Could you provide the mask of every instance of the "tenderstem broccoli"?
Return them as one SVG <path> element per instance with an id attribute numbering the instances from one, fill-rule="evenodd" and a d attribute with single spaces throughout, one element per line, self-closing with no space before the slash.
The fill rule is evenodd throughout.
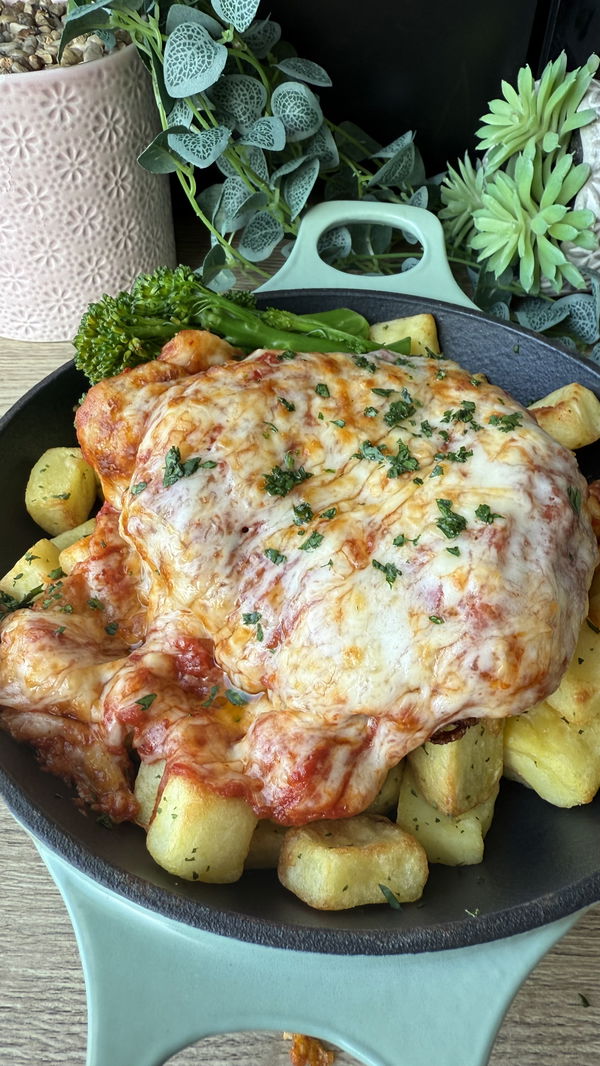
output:
<path id="1" fill-rule="evenodd" d="M 289 350 L 342 351 L 360 355 L 378 346 L 368 338 L 368 324 L 360 314 L 344 308 L 308 315 L 301 315 L 275 308 L 257 310 L 254 295 L 244 292 L 232 292 L 225 296 L 206 288 L 191 268 L 179 265 L 176 269 L 160 268 L 153 273 L 139 276 L 130 290 L 114 296 L 105 295 L 85 311 L 74 340 L 75 364 L 93 384 L 125 369 L 156 358 L 164 344 L 180 330 L 188 328 L 208 329 L 247 352 L 260 347 Z"/>

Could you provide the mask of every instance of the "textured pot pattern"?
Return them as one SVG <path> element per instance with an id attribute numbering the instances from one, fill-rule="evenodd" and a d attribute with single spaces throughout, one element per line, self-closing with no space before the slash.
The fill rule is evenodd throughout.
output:
<path id="1" fill-rule="evenodd" d="M 72 339 L 85 307 L 105 293 L 114 294 L 130 285 L 136 274 L 176 263 L 168 177 L 149 174 L 138 165 L 137 157 L 160 128 L 149 77 L 133 45 L 99 60 L 70 67 L 7 75 L 0 78 L 0 335 L 14 339 L 61 340 Z"/>

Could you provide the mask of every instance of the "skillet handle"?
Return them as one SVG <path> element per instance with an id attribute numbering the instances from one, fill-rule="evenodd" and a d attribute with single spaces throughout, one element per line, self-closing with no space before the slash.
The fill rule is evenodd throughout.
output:
<path id="1" fill-rule="evenodd" d="M 577 919 L 578 915 L 502 940 L 466 948 L 413 955 L 355 956 L 329 955 L 265 947 L 220 936 L 176 922 L 130 902 L 88 878 L 35 841 L 62 894 L 75 929 L 85 975 L 88 1003 L 88 1066 L 163 1066 L 174 1053 L 208 1035 L 249 1030 L 300 1032 L 330 1040 L 368 1066 L 430 1066 L 434 1061 L 450 1066 L 486 1066 L 499 1025 L 515 993 L 532 968 Z"/>
<path id="2" fill-rule="evenodd" d="M 257 292 L 301 288 L 344 288 L 367 289 L 421 297 L 429 297 L 472 308 L 477 308 L 457 284 L 448 265 L 442 226 L 435 215 L 424 209 L 408 205 L 366 201 L 330 201 L 317 205 L 307 212 L 300 224 L 298 235 L 288 258 L 275 275 L 258 288 Z M 423 247 L 423 254 L 418 263 L 408 271 L 389 276 L 379 275 L 357 275 L 345 273 L 324 262 L 318 252 L 318 239 L 330 228 L 351 223 L 366 223 L 395 226 L 411 233 Z"/>

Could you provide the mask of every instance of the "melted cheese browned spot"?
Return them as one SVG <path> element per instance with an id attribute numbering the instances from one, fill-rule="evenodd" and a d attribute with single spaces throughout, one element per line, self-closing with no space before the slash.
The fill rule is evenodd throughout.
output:
<path id="1" fill-rule="evenodd" d="M 85 660 L 90 679 L 84 692 L 48 707 L 51 677 L 37 689 L 12 662 L 10 621 L 5 626 L 6 656 L 0 675 L 0 697 L 7 709 L 82 717 L 81 702 L 119 760 L 130 745 L 144 759 L 165 758 L 180 771 L 200 776 L 221 793 L 246 796 L 258 814 L 290 824 L 359 812 L 370 802 L 388 768 L 443 725 L 466 718 L 511 715 L 524 711 L 556 688 L 574 647 L 596 558 L 583 480 L 572 455 L 546 435 L 524 409 L 499 388 L 468 374 L 450 360 L 372 353 L 367 357 L 299 352 L 293 360 L 267 350 L 199 372 L 185 372 L 187 338 L 172 370 L 139 368 L 92 389 L 77 420 L 87 459 L 100 468 L 107 497 L 119 512 L 120 537 L 140 571 L 135 588 L 143 621 L 136 647 L 131 637 L 123 659 L 108 658 L 97 630 L 85 629 L 61 670 L 74 678 Z M 48 627 L 39 647 L 24 635 L 18 650 L 43 673 L 44 654 L 58 667 Z M 87 570 L 76 568 L 69 581 L 88 581 Z M 97 410 L 119 408 L 114 424 Z M 37 608 L 27 615 L 43 623 L 44 610 Z"/>

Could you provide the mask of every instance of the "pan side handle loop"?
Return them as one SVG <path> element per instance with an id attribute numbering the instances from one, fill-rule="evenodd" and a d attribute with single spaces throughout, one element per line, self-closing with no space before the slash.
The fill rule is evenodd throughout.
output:
<path id="1" fill-rule="evenodd" d="M 476 309 L 476 305 L 465 294 L 454 279 L 448 263 L 442 226 L 436 216 L 427 210 L 409 205 L 363 201 L 331 201 L 317 205 L 307 212 L 300 224 L 298 235 L 288 258 L 275 275 L 257 289 L 258 292 L 299 288 L 350 288 L 384 291 L 413 296 L 433 298 Z M 357 275 L 345 273 L 324 262 L 318 252 L 318 240 L 327 230 L 340 225 L 365 222 L 401 228 L 416 238 L 423 248 L 422 257 L 416 265 L 406 272 L 393 275 Z"/>
<path id="2" fill-rule="evenodd" d="M 173 921 L 130 902 L 88 878 L 38 843 L 38 848 L 65 900 L 76 933 L 84 970 L 88 1000 L 88 1066 L 163 1066 L 174 1053 L 210 1035 L 243 1031 L 300 1032 L 329 1040 L 368 1066 L 429 1066 L 436 1061 L 448 1066 L 486 1066 L 497 1031 L 512 998 L 531 969 L 576 920 L 577 914 L 527 933 L 473 947 L 413 955 L 331 955 L 272 948 L 220 936 Z"/>

